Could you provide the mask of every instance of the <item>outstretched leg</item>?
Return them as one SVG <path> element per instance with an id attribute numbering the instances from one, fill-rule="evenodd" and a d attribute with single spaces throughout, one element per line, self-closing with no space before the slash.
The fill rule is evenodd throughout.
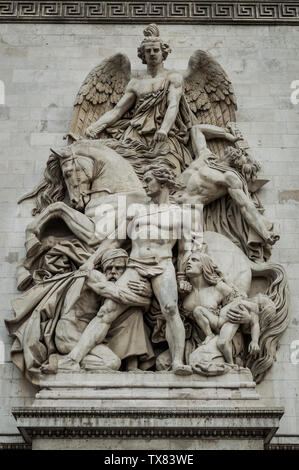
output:
<path id="1" fill-rule="evenodd" d="M 67 356 L 59 361 L 58 366 L 59 369 L 71 369 L 78 370 L 80 363 L 93 348 L 104 340 L 108 332 L 113 321 L 129 307 L 126 305 L 119 304 L 107 298 L 106 300 L 96 316 L 90 322 L 82 334 L 78 342 Z"/>
<path id="2" fill-rule="evenodd" d="M 108 298 L 106 298 L 96 317 L 93 318 L 84 331 L 76 345 L 68 355 L 58 363 L 59 368 L 72 369 L 79 370 L 79 364 L 88 353 L 97 345 L 102 343 L 108 332 L 113 321 L 117 318 L 129 307 L 129 303 L 122 304 Z M 118 286 L 127 287 L 128 281 L 140 278 L 138 274 L 135 270 L 128 268 L 115 284 L 116 294 Z M 134 303 L 130 303 L 130 305 L 134 305 Z"/>

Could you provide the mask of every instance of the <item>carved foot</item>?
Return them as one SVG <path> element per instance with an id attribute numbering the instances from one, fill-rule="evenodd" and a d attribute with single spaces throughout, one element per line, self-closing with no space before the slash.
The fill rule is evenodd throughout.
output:
<path id="1" fill-rule="evenodd" d="M 78 372 L 81 370 L 80 365 L 79 363 L 70 358 L 71 357 L 66 356 L 66 357 L 58 361 L 58 371 L 71 371 Z"/>
<path id="2" fill-rule="evenodd" d="M 53 374 L 57 373 L 57 365 L 56 363 L 56 367 L 51 364 L 46 364 L 41 366 L 40 370 L 42 374 Z"/>
<path id="3" fill-rule="evenodd" d="M 182 364 L 173 364 L 172 369 L 172 370 L 176 375 L 185 376 L 192 375 L 193 373 L 191 366 Z"/>

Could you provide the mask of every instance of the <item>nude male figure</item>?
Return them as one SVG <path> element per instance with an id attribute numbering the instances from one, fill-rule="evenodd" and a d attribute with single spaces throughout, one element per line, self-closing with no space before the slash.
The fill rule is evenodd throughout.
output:
<path id="1" fill-rule="evenodd" d="M 243 151 L 238 149 L 230 148 L 222 159 L 217 159 L 207 147 L 206 139 L 220 138 L 224 138 L 231 142 L 236 141 L 236 138 L 225 129 L 211 125 L 204 124 L 193 126 L 191 132 L 192 142 L 194 154 L 196 158 L 190 165 L 181 175 L 179 181 L 185 185 L 186 189 L 176 194 L 176 201 L 180 203 L 201 204 L 206 205 L 228 194 L 239 207 L 242 215 L 247 222 L 260 236 L 266 243 L 273 245 L 280 237 L 272 231 L 272 225 L 259 212 L 250 198 L 244 190 L 244 183 L 234 169 L 240 172 L 240 168 L 244 165 L 248 167 L 254 181 L 255 162 Z M 217 163 L 224 164 L 224 169 L 221 170 L 209 165 L 206 160 L 211 158 Z M 235 166 L 232 162 L 236 162 Z"/>
<path id="2" fill-rule="evenodd" d="M 126 271 L 119 279 L 116 284 L 118 287 L 127 286 L 130 281 L 140 281 L 140 277 L 150 279 L 153 291 L 159 303 L 166 322 L 166 337 L 172 357 L 172 370 L 179 375 L 188 375 L 192 373 L 191 367 L 183 364 L 183 359 L 185 343 L 185 332 L 178 308 L 178 296 L 176 274 L 172 259 L 172 249 L 178 241 L 178 271 L 183 273 L 183 266 L 191 251 L 191 228 L 188 217 L 184 220 L 182 208 L 169 204 L 169 189 L 176 186 L 175 174 L 167 165 L 154 164 L 146 169 L 144 176 L 145 189 L 152 202 L 145 210 L 140 211 L 140 207 L 130 216 L 132 239 L 132 247 Z M 70 368 L 81 362 L 86 355 L 96 344 L 100 344 L 105 338 L 112 322 L 122 313 L 126 306 L 120 303 L 107 299 L 95 318 L 91 321 L 83 333 L 79 341 L 63 362 L 64 367 L 68 364 Z M 116 238 L 103 241 L 97 251 L 82 268 L 92 269 L 97 261 L 108 247 L 119 247 L 123 241 Z M 185 281 L 181 277 L 180 284 Z"/>

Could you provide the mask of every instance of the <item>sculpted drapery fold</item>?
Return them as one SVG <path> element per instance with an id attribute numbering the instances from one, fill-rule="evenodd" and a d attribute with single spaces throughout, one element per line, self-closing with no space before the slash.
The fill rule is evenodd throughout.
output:
<path id="1" fill-rule="evenodd" d="M 171 49 L 161 37 L 157 25 L 148 25 L 136 54 L 147 68 L 142 72 L 131 72 L 130 59 L 124 54 L 118 53 L 104 60 L 87 75 L 76 98 L 66 147 L 51 148 L 42 183 L 19 201 L 35 197 L 34 219 L 27 227 L 25 240 L 26 256 L 18 268 L 18 288 L 24 292 L 13 304 L 16 317 L 6 321 L 8 329 L 13 338 L 12 359 L 32 383 L 38 384 L 40 374 L 86 370 L 171 370 L 178 375 L 202 374 L 207 376 L 220 375 L 234 369 L 250 367 L 255 381 L 261 381 L 274 360 L 279 340 L 288 323 L 288 287 L 285 272 L 281 266 L 270 263 L 271 247 L 280 239 L 267 217 L 256 193 L 267 181 L 259 177 L 260 165 L 254 157 L 236 122 L 236 100 L 230 80 L 220 64 L 209 54 L 201 50 L 192 52 L 186 72 L 169 70 L 163 65 Z"/>

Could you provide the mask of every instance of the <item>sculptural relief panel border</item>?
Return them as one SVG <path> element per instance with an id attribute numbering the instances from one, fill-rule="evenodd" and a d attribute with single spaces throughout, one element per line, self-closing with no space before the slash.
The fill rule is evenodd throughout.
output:
<path id="1" fill-rule="evenodd" d="M 299 2 L 293 0 L 284 2 L 254 1 L 174 1 L 133 1 L 129 2 L 119 1 L 74 1 L 70 0 L 64 1 L 42 1 L 0 1 L 0 22 L 18 22 L 75 23 L 129 23 L 133 21 L 137 23 L 146 23 L 153 21 L 158 23 L 195 24 L 209 23 L 238 24 L 299 24 Z"/>

